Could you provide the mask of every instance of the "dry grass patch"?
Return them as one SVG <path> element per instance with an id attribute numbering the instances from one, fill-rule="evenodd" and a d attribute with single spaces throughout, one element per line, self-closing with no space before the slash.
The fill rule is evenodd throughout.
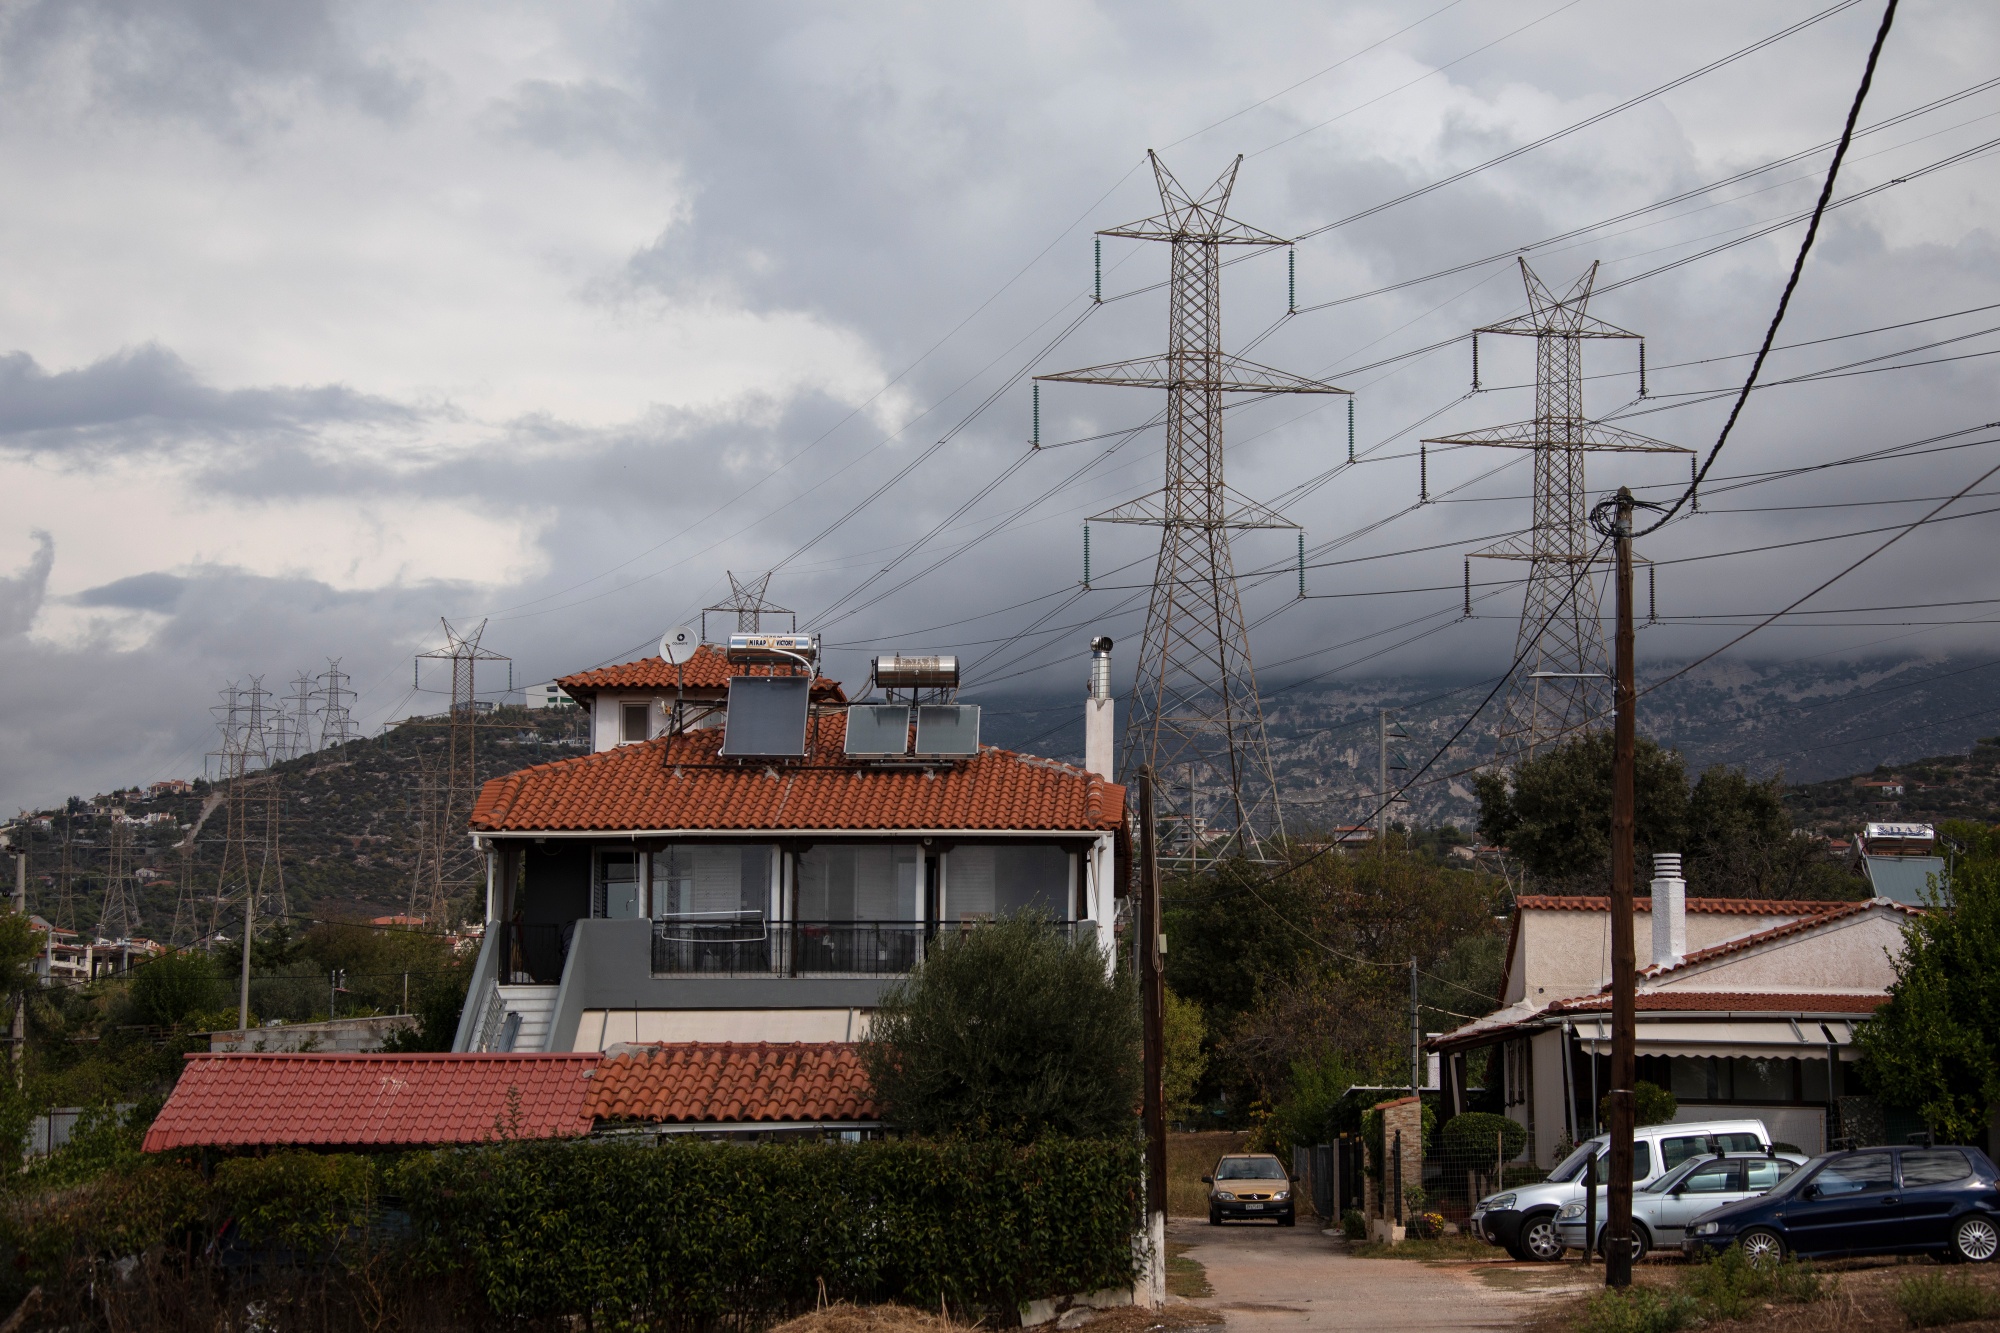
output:
<path id="1" fill-rule="evenodd" d="M 1925 1259 L 1870 1259 L 1827 1262 L 1814 1268 L 1822 1288 L 1817 1299 L 1799 1304 L 1760 1295 L 1743 1300 L 1732 1318 L 1713 1310 L 1699 1326 L 1703 1333 L 1817 1333 L 1838 1328 L 1843 1333 L 1906 1333 L 1913 1328 L 1947 1326 L 1959 1333 L 2000 1333 L 2000 1266 L 1944 1266 Z M 1628 1310 L 1615 1311 L 1599 1292 L 1568 1298 L 1546 1309 L 1526 1326 L 1530 1333 L 1591 1333 L 1596 1330 L 1627 1329 L 1640 1333 L 1665 1333 L 1678 1328 L 1693 1328 L 1701 1313 L 1672 1298 L 1690 1296 L 1685 1284 L 1698 1266 L 1670 1259 L 1640 1264 L 1633 1274 L 1637 1300 L 1624 1302 Z M 1949 1319 L 1949 1324 L 1921 1323 L 1916 1320 Z M 1986 1317 L 1962 1319 L 1983 1310 Z"/>
<path id="2" fill-rule="evenodd" d="M 1208 1186 L 1202 1183 L 1201 1176 L 1211 1174 L 1218 1159 L 1224 1154 L 1242 1151 L 1247 1134 L 1242 1132 L 1219 1131 L 1215 1132 L 1168 1134 L 1167 1139 L 1168 1216 L 1206 1218 L 1208 1210 Z M 1306 1211 L 1310 1201 L 1302 1198 L 1300 1211 Z"/>

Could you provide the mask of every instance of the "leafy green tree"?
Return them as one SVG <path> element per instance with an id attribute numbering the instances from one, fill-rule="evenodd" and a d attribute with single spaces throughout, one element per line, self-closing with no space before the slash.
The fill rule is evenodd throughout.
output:
<path id="1" fill-rule="evenodd" d="M 1440 1136 L 1448 1163 L 1461 1164 L 1472 1162 L 1501 1163 L 1514 1160 L 1526 1148 L 1527 1132 L 1525 1126 L 1507 1116 L 1486 1112 L 1464 1112 L 1445 1122 Z"/>
<path id="2" fill-rule="evenodd" d="M 1678 1110 L 1678 1102 L 1671 1092 L 1649 1081 L 1640 1080 L 1634 1086 L 1634 1127 L 1641 1127 L 1672 1122 Z M 1600 1122 L 1608 1125 L 1611 1118 L 1609 1093 L 1599 1099 Z"/>
<path id="3" fill-rule="evenodd" d="M 1348 1089 L 1364 1082 L 1362 1075 L 1345 1057 L 1335 1051 L 1312 1061 L 1294 1062 L 1288 1091 L 1278 1103 L 1264 1129 L 1264 1138 L 1271 1150 L 1286 1153 L 1291 1147 L 1327 1143 L 1340 1132 L 1352 1132 L 1359 1127 L 1360 1107 L 1344 1098 Z"/>
<path id="4" fill-rule="evenodd" d="M 1652 853 L 1681 851 L 1691 893 L 1717 897 L 1851 898 L 1865 895 L 1852 874 L 1830 861 L 1814 838 L 1794 831 L 1783 801 L 1781 776 L 1753 781 L 1742 770 L 1712 765 L 1690 787 L 1680 756 L 1640 737 L 1636 752 L 1635 878 L 1642 885 L 1650 878 Z M 1511 784 L 1501 775 L 1481 775 L 1474 783 L 1481 810 L 1480 831 L 1486 838 L 1505 844 L 1543 888 L 1559 892 L 1602 891 L 1609 869 L 1613 742 L 1609 733 L 1593 733 L 1554 748 L 1516 767 Z"/>
<path id="5" fill-rule="evenodd" d="M 1194 1094 L 1207 1065 L 1208 1057 L 1203 1048 L 1205 1026 L 1200 1006 L 1166 989 L 1163 1020 L 1163 1100 L 1169 1122 L 1188 1119 L 1195 1110 Z"/>
<path id="6" fill-rule="evenodd" d="M 2000 1102 L 2000 861 L 1992 831 L 1948 823 L 1941 832 L 1965 849 L 1951 869 L 1950 900 L 1907 922 L 1888 1003 L 1857 1031 L 1856 1043 L 1868 1058 L 1863 1068 L 1877 1096 L 1890 1105 L 1916 1109 L 1935 1133 L 1953 1141 L 1972 1142 L 1987 1125 L 1991 1109 Z"/>
<path id="7" fill-rule="evenodd" d="M 220 974 L 213 960 L 205 953 L 192 951 L 163 954 L 136 968 L 129 993 L 130 1020 L 141 1025 L 174 1028 L 221 1005 L 223 998 Z"/>
<path id="8" fill-rule="evenodd" d="M 915 971 L 885 990 L 861 1052 L 886 1119 L 916 1133 L 935 1136 L 994 1135 L 1025 1143 L 1048 1135 L 1105 1139 L 1134 1133 L 1141 1086 L 1140 1028 L 1135 990 L 1127 973 L 1107 977 L 1104 956 L 1092 942 L 1070 939 L 1035 914 L 1021 914 L 957 936 L 942 936 Z"/>
<path id="9" fill-rule="evenodd" d="M 1558 880 L 1603 876 L 1609 861 L 1614 740 L 1608 732 L 1592 732 L 1516 765 L 1511 786 L 1499 775 L 1481 774 L 1474 788 L 1480 805 L 1480 833 L 1490 841 L 1505 844 L 1538 879 Z M 1681 850 L 1687 814 L 1687 783 L 1680 755 L 1641 737 L 1635 750 L 1636 844 L 1639 865 L 1648 865 L 1652 850 Z"/>

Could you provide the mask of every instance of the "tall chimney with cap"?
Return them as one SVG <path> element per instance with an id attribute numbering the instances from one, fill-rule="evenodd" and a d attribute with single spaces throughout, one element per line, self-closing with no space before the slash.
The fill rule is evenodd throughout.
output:
<path id="1" fill-rule="evenodd" d="M 1653 966 L 1670 966 L 1681 961 L 1687 952 L 1686 929 L 1686 882 L 1682 875 L 1682 858 L 1680 853 L 1654 853 L 1654 877 L 1651 882 L 1653 949 Z"/>
<path id="2" fill-rule="evenodd" d="M 1086 704 L 1085 769 L 1108 782 L 1113 779 L 1114 727 L 1115 704 L 1112 697 L 1110 676 L 1113 639 L 1099 635 L 1091 640 L 1092 657 Z"/>

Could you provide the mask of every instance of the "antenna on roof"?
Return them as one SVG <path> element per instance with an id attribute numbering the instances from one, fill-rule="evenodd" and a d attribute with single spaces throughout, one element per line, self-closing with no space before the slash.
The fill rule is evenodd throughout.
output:
<path id="1" fill-rule="evenodd" d="M 694 628 L 683 625 L 671 628 L 663 634 L 659 647 L 659 654 L 662 659 L 676 668 L 676 694 L 669 720 L 668 735 L 678 735 L 681 730 L 684 695 L 683 665 L 693 654 L 700 641 Z"/>

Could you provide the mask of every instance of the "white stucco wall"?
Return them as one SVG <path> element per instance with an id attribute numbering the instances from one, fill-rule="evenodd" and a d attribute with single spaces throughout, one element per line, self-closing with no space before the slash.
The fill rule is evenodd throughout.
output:
<path id="1" fill-rule="evenodd" d="M 579 1051 L 598 1051 L 618 1043 L 741 1042 L 850 1042 L 866 1037 L 871 1010 L 843 1008 L 831 1009 L 639 1010 L 584 1010 L 572 1049 Z"/>
<path id="2" fill-rule="evenodd" d="M 1527 998 L 1548 1002 L 1597 991 L 1610 977 L 1610 917 L 1607 911 L 1529 909 L 1520 913 L 1519 934 L 1503 1000 L 1508 1003 Z M 1692 952 L 1798 919 L 1795 914 L 1746 915 L 1690 911 L 1687 916 L 1687 948 Z M 1651 963 L 1652 929 L 1650 912 L 1641 911 L 1634 914 L 1635 957 L 1642 968 Z"/>
<path id="3" fill-rule="evenodd" d="M 1902 926 L 1907 917 L 1885 907 L 1731 956 L 1676 970 L 1645 986 L 1647 990 L 1670 991 L 1678 990 L 1783 993 L 1799 991 L 1874 993 L 1886 991 L 1895 979 L 1894 962 L 1903 948 Z"/>

